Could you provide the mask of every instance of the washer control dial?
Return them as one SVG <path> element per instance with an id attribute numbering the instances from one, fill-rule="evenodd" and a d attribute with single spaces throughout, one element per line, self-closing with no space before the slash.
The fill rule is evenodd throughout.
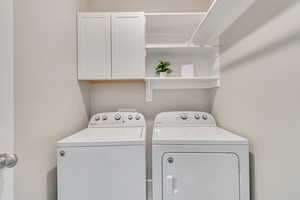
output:
<path id="1" fill-rule="evenodd" d="M 207 120 L 208 119 L 208 115 L 204 114 L 203 113 L 202 118 L 203 120 Z"/>
<path id="2" fill-rule="evenodd" d="M 100 116 L 96 116 L 95 119 L 95 121 L 99 121 L 100 120 Z"/>
<path id="3" fill-rule="evenodd" d="M 119 120 L 121 119 L 121 116 L 118 112 L 116 115 L 115 113 L 114 119 L 118 121 Z"/>
<path id="4" fill-rule="evenodd" d="M 140 115 L 136 115 L 135 118 L 136 120 L 140 120 L 141 118 L 141 116 Z"/>
<path id="5" fill-rule="evenodd" d="M 133 116 L 132 115 L 128 115 L 128 119 L 131 120 L 133 119 Z"/>
<path id="6" fill-rule="evenodd" d="M 104 121 L 108 119 L 107 115 L 103 115 L 102 118 L 103 122 Z"/>
<path id="7" fill-rule="evenodd" d="M 181 116 L 180 116 L 182 120 L 187 120 L 188 119 L 188 115 L 186 114 L 181 114 Z"/>

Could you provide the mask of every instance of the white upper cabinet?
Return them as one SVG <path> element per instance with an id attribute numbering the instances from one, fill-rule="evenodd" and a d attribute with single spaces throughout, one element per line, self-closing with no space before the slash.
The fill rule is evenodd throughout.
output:
<path id="1" fill-rule="evenodd" d="M 136 13 L 113 13 L 112 16 L 112 77 L 116 79 L 139 79 L 139 78 L 143 79 L 145 76 L 145 18 L 144 13 L 138 12 Z"/>
<path id="2" fill-rule="evenodd" d="M 78 14 L 78 80 L 96 80 L 119 79 L 143 79 L 145 76 L 145 20 L 144 13 L 140 12 L 132 13 L 104 13 L 82 12 Z"/>
<path id="3" fill-rule="evenodd" d="M 111 75 L 111 31 L 110 14 L 104 13 L 79 13 L 78 16 L 78 79 L 81 80 L 104 79 L 110 79 Z"/>

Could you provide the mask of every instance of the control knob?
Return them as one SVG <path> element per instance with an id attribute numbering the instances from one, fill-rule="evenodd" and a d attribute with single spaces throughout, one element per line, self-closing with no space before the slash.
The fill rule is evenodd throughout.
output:
<path id="1" fill-rule="evenodd" d="M 136 115 L 135 118 L 136 120 L 140 120 L 141 117 L 138 115 Z"/>
<path id="2" fill-rule="evenodd" d="M 199 120 L 200 119 L 200 115 L 199 114 L 195 114 L 194 117 L 195 119 Z"/>
<path id="3" fill-rule="evenodd" d="M 115 120 L 120 120 L 121 119 L 121 115 L 120 114 L 116 114 L 114 117 Z"/>
<path id="4" fill-rule="evenodd" d="M 187 120 L 188 119 L 188 115 L 186 114 L 182 114 L 181 117 L 182 120 Z"/>
<path id="5" fill-rule="evenodd" d="M 98 117 L 97 115 L 95 118 L 95 121 L 99 121 L 100 119 L 99 115 Z"/>
<path id="6" fill-rule="evenodd" d="M 132 115 L 128 115 L 128 119 L 131 120 L 133 119 L 133 116 Z"/>
<path id="7" fill-rule="evenodd" d="M 202 118 L 203 120 L 207 120 L 208 119 L 208 115 L 204 114 L 203 113 Z"/>
<path id="8" fill-rule="evenodd" d="M 103 121 L 107 120 L 109 118 L 105 115 L 103 115 L 102 118 Z"/>

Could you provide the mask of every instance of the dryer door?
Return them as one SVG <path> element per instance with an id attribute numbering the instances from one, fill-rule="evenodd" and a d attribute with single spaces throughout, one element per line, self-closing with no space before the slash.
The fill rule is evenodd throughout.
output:
<path id="1" fill-rule="evenodd" d="M 230 153 L 166 153 L 163 158 L 163 199 L 166 200 L 239 200 L 239 160 L 236 154 Z"/>

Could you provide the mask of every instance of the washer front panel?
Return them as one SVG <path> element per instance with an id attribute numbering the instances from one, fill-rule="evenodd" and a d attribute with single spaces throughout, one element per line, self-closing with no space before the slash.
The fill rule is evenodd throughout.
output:
<path id="1" fill-rule="evenodd" d="M 120 199 L 129 200 L 146 200 L 146 190 L 145 179 L 146 175 L 145 166 L 145 147 L 140 145 L 138 146 L 111 146 L 89 147 L 66 147 L 58 148 L 58 200 L 92 200 L 107 199 L 116 200 Z"/>

